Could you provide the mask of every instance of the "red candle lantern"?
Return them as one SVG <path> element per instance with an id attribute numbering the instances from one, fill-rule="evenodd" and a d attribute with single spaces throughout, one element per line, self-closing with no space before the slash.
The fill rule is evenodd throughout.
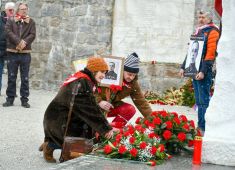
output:
<path id="1" fill-rule="evenodd" d="M 192 163 L 198 165 L 202 164 L 201 163 L 201 159 L 202 147 L 202 137 L 200 136 L 196 136 L 194 140 L 194 150 Z"/>

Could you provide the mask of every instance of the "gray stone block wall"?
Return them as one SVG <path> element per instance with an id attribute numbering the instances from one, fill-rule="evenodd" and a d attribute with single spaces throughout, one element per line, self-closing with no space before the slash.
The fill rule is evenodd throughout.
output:
<path id="1" fill-rule="evenodd" d="M 73 72 L 71 64 L 73 60 L 86 57 L 92 55 L 99 49 L 105 49 L 104 54 L 110 54 L 112 44 L 111 40 L 112 32 L 112 28 L 113 8 L 114 0 L 27 0 L 30 10 L 30 15 L 35 20 L 37 28 L 37 37 L 33 44 L 32 61 L 30 71 L 30 80 L 31 88 L 38 89 L 57 90 L 64 79 Z M 184 81 L 178 77 L 179 63 L 158 63 L 154 65 L 150 63 L 142 63 L 139 77 L 141 86 L 145 90 L 151 90 L 161 92 L 173 86 L 178 87 L 183 84 Z M 195 3 L 196 8 L 195 13 L 195 24 L 196 22 L 196 10 L 207 7 L 212 8 L 214 0 L 196 0 Z M 2 8 L 7 0 L 2 0 Z"/>
<path id="2" fill-rule="evenodd" d="M 30 80 L 31 88 L 39 89 L 43 88 L 48 90 L 53 89 L 58 89 L 65 78 L 70 74 L 74 72 L 73 68 L 71 65 L 73 60 L 90 56 L 100 49 L 105 49 L 103 54 L 110 54 L 111 48 L 112 16 L 114 0 L 26 0 L 29 6 L 29 10 L 30 16 L 36 21 L 37 37 L 33 44 L 32 61 L 30 71 Z M 6 0 L 2 0 L 4 6 Z"/>
<path id="3" fill-rule="evenodd" d="M 159 63 L 153 64 L 150 62 L 144 62 L 146 63 L 141 63 L 139 75 L 138 79 L 143 91 L 154 91 L 159 93 L 163 93 L 163 92 L 171 87 L 175 87 L 177 88 L 183 85 L 185 81 L 185 79 L 180 78 L 179 73 L 180 64 L 168 63 Z"/>

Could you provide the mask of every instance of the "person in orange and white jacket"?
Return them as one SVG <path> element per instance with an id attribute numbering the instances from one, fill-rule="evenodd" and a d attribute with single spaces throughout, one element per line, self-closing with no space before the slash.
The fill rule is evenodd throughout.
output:
<path id="1" fill-rule="evenodd" d="M 199 26 L 196 30 L 195 35 L 202 36 L 204 36 L 205 40 L 202 55 L 202 59 L 200 65 L 199 71 L 198 73 L 193 80 L 194 93 L 196 101 L 196 103 L 198 107 L 198 127 L 201 132 L 202 136 L 204 134 L 205 130 L 205 117 L 206 109 L 207 109 L 209 105 L 210 95 L 210 91 L 212 83 L 212 68 L 217 54 L 216 49 L 217 51 L 217 44 L 220 36 L 220 32 L 218 28 L 212 21 L 212 13 L 210 12 L 206 12 L 200 11 L 198 16 L 198 20 Z M 182 77 L 184 76 L 185 62 L 184 60 L 184 62 L 181 66 L 180 74 Z"/>

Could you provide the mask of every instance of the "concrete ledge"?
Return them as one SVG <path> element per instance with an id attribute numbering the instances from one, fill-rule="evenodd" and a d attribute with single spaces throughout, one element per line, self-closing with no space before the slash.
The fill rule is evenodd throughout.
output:
<path id="1" fill-rule="evenodd" d="M 112 159 L 103 157 L 99 157 L 94 155 L 85 155 L 78 158 L 59 164 L 52 168 L 49 169 L 52 170 L 72 170 L 81 169 L 85 170 L 94 169 L 100 170 L 105 169 L 109 170 L 116 169 L 122 169 L 126 170 L 133 169 L 145 170 L 148 166 L 143 162 L 135 161 L 120 159 Z"/>
<path id="2" fill-rule="evenodd" d="M 209 163 L 221 165 L 231 166 L 235 166 L 235 142 L 226 140 L 211 138 L 203 138 L 203 142 L 202 157 L 202 161 L 205 163 Z"/>

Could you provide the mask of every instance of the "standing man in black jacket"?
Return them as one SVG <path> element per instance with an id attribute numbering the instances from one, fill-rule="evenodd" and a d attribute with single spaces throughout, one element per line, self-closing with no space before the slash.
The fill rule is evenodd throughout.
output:
<path id="1" fill-rule="evenodd" d="M 6 56 L 6 42 L 5 25 L 6 23 L 8 18 L 12 17 L 14 15 L 14 11 L 15 3 L 11 2 L 7 2 L 9 3 L 6 3 L 5 7 L 5 11 L 2 11 L 0 17 L 0 94 L 1 96 L 2 81 L 2 77 L 4 65 L 4 60 Z"/>
<path id="2" fill-rule="evenodd" d="M 18 68 L 20 69 L 21 81 L 20 93 L 21 97 L 21 106 L 27 108 L 31 108 L 28 102 L 29 90 L 29 71 L 31 60 L 31 45 L 34 40 L 36 36 L 36 28 L 34 20 L 28 16 L 28 5 L 25 3 L 20 3 L 17 7 L 15 16 L 8 20 L 5 27 L 7 39 L 7 55 L 8 77 L 8 83 L 6 92 L 7 96 L 6 101 L 3 105 L 3 107 L 7 107 L 12 106 L 16 95 L 16 83 Z"/>

